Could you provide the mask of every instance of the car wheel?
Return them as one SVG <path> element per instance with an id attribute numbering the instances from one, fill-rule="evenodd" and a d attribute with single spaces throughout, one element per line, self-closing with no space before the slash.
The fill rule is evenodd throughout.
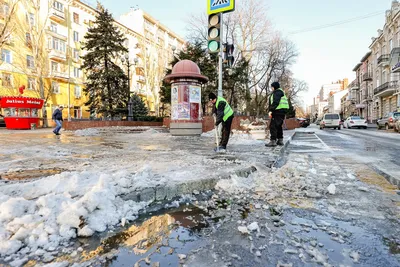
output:
<path id="1" fill-rule="evenodd" d="M 385 124 L 385 129 L 388 130 L 389 130 L 389 125 L 387 124 Z"/>

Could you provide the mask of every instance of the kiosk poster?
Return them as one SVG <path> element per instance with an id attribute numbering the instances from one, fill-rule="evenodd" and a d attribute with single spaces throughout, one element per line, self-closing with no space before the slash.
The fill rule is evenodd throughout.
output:
<path id="1" fill-rule="evenodd" d="M 189 102 L 189 86 L 187 85 L 180 85 L 179 88 L 179 95 L 178 102 L 180 103 L 185 102 Z"/>
<path id="2" fill-rule="evenodd" d="M 190 108 L 189 103 L 185 102 L 181 103 L 179 103 L 178 106 L 179 119 L 190 119 Z"/>
<path id="3" fill-rule="evenodd" d="M 179 93 L 178 86 L 173 86 L 171 90 L 171 103 L 178 103 L 178 97 Z"/>
<path id="4" fill-rule="evenodd" d="M 172 105 L 171 116 L 172 114 L 172 120 L 177 120 L 179 119 L 178 104 L 174 104 L 176 105 Z"/>
<path id="5" fill-rule="evenodd" d="M 201 90 L 199 86 L 190 86 L 189 90 L 190 92 L 190 102 L 193 103 L 201 103 Z"/>
<path id="6" fill-rule="evenodd" d="M 190 107 L 191 119 L 194 120 L 199 120 L 200 118 L 199 109 L 200 111 L 200 104 L 198 103 L 190 103 Z"/>

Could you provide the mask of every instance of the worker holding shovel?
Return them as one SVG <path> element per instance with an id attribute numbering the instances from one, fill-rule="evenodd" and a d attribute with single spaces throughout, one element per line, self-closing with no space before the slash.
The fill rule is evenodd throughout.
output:
<path id="1" fill-rule="evenodd" d="M 232 109 L 228 103 L 225 99 L 221 97 L 217 97 L 214 93 L 210 93 L 209 98 L 210 102 L 214 105 L 213 108 L 213 112 L 215 115 L 215 129 L 217 133 L 218 126 L 222 123 L 222 133 L 220 143 L 219 141 L 218 135 L 216 132 L 217 140 L 217 146 L 214 150 L 217 152 L 225 151 L 228 143 L 231 129 L 232 122 L 234 117 L 234 113 Z"/>

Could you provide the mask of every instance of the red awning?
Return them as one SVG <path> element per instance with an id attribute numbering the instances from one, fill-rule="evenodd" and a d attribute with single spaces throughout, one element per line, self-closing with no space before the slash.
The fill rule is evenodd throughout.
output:
<path id="1" fill-rule="evenodd" d="M 43 107 L 44 101 L 44 100 L 38 98 L 20 97 L 14 97 L 7 96 L 3 97 L 0 97 L 0 107 L 3 108 L 35 108 L 39 109 Z"/>

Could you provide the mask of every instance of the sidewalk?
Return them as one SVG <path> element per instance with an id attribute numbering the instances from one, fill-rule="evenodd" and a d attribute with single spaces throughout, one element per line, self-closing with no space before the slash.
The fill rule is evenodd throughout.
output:
<path id="1" fill-rule="evenodd" d="M 281 150 L 266 148 L 263 140 L 255 140 L 249 135 L 235 132 L 230 140 L 227 154 L 217 154 L 213 151 L 215 139 L 213 132 L 206 133 L 199 137 L 173 137 L 168 133 L 163 133 L 151 128 L 135 127 L 113 127 L 111 128 L 89 129 L 73 132 L 62 132 L 62 136 L 55 136 L 50 128 L 33 131 L 0 131 L 0 140 L 8 140 L 0 146 L 0 200 L 1 204 L 0 219 L 0 229 L 20 229 L 9 227 L 15 218 L 20 218 L 20 224 L 26 231 L 19 234 L 19 240 L 11 239 L 15 234 L 14 230 L 6 230 L 8 237 L 0 247 L 0 259 L 12 255 L 22 247 L 41 248 L 47 251 L 58 247 L 63 243 L 76 236 L 76 228 L 78 236 L 91 236 L 95 232 L 101 232 L 125 219 L 130 221 L 135 220 L 139 211 L 154 201 L 168 199 L 201 190 L 213 189 L 218 180 L 230 178 L 232 175 L 245 176 L 254 171 L 269 173 L 268 162 L 275 162 Z M 32 232 L 36 232 L 39 238 L 32 241 L 29 237 Z M 50 235 L 46 230 L 49 226 L 55 231 L 50 240 Z M 32 216 L 28 222 L 24 219 L 27 215 Z M 286 140 L 291 132 L 285 131 Z M 83 228 L 80 227 L 82 220 L 86 223 Z M 39 178 L 47 175 L 41 179 L 29 180 L 33 177 Z M 22 183 L 13 179 L 23 179 Z"/>

